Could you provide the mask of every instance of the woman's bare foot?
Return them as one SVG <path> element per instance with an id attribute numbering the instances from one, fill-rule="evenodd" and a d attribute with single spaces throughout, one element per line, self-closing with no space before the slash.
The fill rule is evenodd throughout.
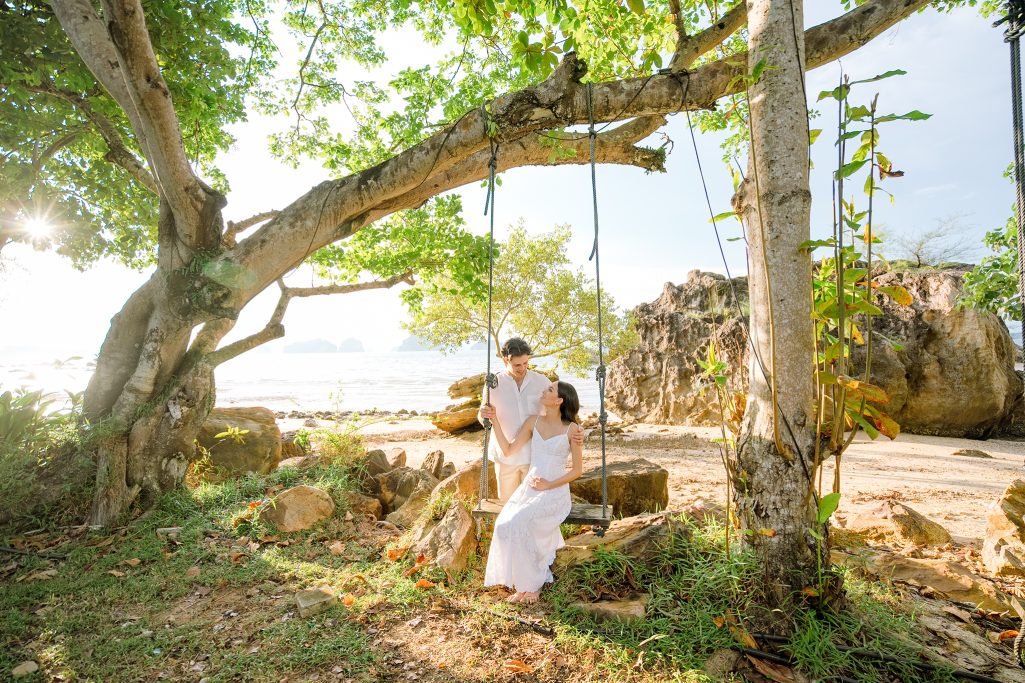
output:
<path id="1" fill-rule="evenodd" d="M 520 592 L 516 592 L 508 596 L 505 600 L 505 602 L 510 603 L 516 603 L 520 602 L 524 594 L 524 593 Z"/>
<path id="2" fill-rule="evenodd" d="M 528 604 L 537 603 L 539 599 L 539 592 L 523 592 L 519 593 L 520 597 L 517 601 L 519 603 Z"/>

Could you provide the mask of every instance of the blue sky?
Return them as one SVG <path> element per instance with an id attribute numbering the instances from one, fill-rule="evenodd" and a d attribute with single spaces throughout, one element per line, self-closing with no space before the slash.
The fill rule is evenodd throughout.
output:
<path id="1" fill-rule="evenodd" d="M 855 80 L 900 67 L 909 73 L 862 89 L 866 102 L 878 90 L 881 111 L 899 113 L 915 109 L 934 114 L 927 122 L 889 124 L 882 132 L 881 148 L 906 176 L 886 182 L 897 201 L 877 203 L 877 227 L 892 235 L 925 229 L 955 215 L 966 233 L 980 240 L 985 231 L 1006 221 L 1013 203 L 1013 187 L 1001 176 L 1011 159 L 1009 60 L 1001 32 L 970 8 L 942 16 L 933 11 L 916 15 L 843 60 L 808 73 L 809 98 L 836 86 L 841 68 Z M 664 130 L 675 143 L 665 174 L 647 174 L 634 168 L 598 167 L 603 283 L 623 307 L 657 298 L 665 281 L 680 283 L 691 269 L 724 271 L 712 231 L 684 116 L 677 115 Z M 0 281 L 0 347 L 24 346 L 94 356 L 110 319 L 145 275 L 105 263 L 79 274 L 58 257 L 12 245 Z M 520 218 L 535 233 L 566 222 L 574 228 L 570 259 L 587 270 L 592 237 L 589 170 L 577 167 L 516 169 L 505 174 L 497 198 L 498 239 Z M 239 142 L 219 163 L 233 184 L 225 217 L 236 220 L 267 209 L 282 207 L 328 175 L 313 163 L 296 171 L 273 160 L 266 151 L 266 136 L 283 123 L 258 118 L 234 130 Z M 286 317 L 287 342 L 320 337 L 336 342 L 349 337 L 359 338 L 369 350 L 390 350 L 407 335 L 398 327 L 405 314 L 395 290 L 293 301 Z M 836 158 L 828 128 L 813 147 L 813 234 L 822 235 L 830 230 L 830 174 Z M 699 136 L 698 146 L 716 213 L 728 210 L 732 188 L 715 136 Z M 235 330 L 241 336 L 262 327 L 277 298 L 268 292 L 245 309 Z M 475 185 L 462 189 L 465 217 L 472 231 L 486 233 L 483 190 Z M 838 14 L 839 2 L 805 2 L 808 27 Z M 740 242 L 726 243 L 728 264 L 735 275 L 746 270 Z M 814 128 L 835 121 L 835 111 L 825 101 Z M 735 222 L 721 225 L 725 236 L 739 235 Z M 311 276 L 301 271 L 295 276 L 300 284 Z"/>

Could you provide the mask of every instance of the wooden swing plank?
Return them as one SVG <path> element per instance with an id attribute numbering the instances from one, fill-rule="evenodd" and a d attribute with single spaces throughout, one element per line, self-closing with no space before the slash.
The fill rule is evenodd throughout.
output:
<path id="1" fill-rule="evenodd" d="M 613 509 L 611 505 L 607 506 L 608 519 L 603 518 L 601 504 L 573 503 L 569 514 L 563 523 L 585 525 L 596 525 L 608 528 L 613 514 Z M 477 507 L 472 512 L 474 517 L 495 517 L 501 512 L 503 504 L 495 499 L 486 499 L 479 502 Z"/>

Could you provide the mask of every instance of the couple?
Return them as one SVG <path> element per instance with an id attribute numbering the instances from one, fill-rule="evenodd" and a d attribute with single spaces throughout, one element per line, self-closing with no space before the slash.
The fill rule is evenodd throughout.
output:
<path id="1" fill-rule="evenodd" d="M 560 525 L 570 512 L 571 501 L 568 483 L 581 476 L 584 433 L 578 424 L 579 399 L 573 386 L 564 382 L 551 382 L 541 374 L 528 369 L 532 349 L 523 339 L 511 338 L 500 349 L 507 370 L 498 375 L 498 386 L 488 393 L 478 416 L 495 421 L 488 455 L 498 463 L 498 494 L 503 508 L 496 521 L 485 574 L 485 586 L 505 585 L 514 589 L 507 602 L 536 603 L 542 585 L 553 580 L 550 570 L 556 551 L 564 545 Z M 567 472 L 567 458 L 572 461 Z"/>

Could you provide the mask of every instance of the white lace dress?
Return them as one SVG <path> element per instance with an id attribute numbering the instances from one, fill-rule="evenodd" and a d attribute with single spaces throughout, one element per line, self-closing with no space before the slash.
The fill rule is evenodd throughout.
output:
<path id="1" fill-rule="evenodd" d="M 570 513 L 571 501 L 568 484 L 547 491 L 538 491 L 526 483 L 534 475 L 550 481 L 558 479 L 566 474 L 567 459 L 570 453 L 568 430 L 543 440 L 535 427 L 532 437 L 531 465 L 525 480 L 514 492 L 496 519 L 485 575 L 485 586 L 504 585 L 523 592 L 537 592 L 545 583 L 553 580 L 550 568 L 557 550 L 565 545 L 559 526 Z"/>

